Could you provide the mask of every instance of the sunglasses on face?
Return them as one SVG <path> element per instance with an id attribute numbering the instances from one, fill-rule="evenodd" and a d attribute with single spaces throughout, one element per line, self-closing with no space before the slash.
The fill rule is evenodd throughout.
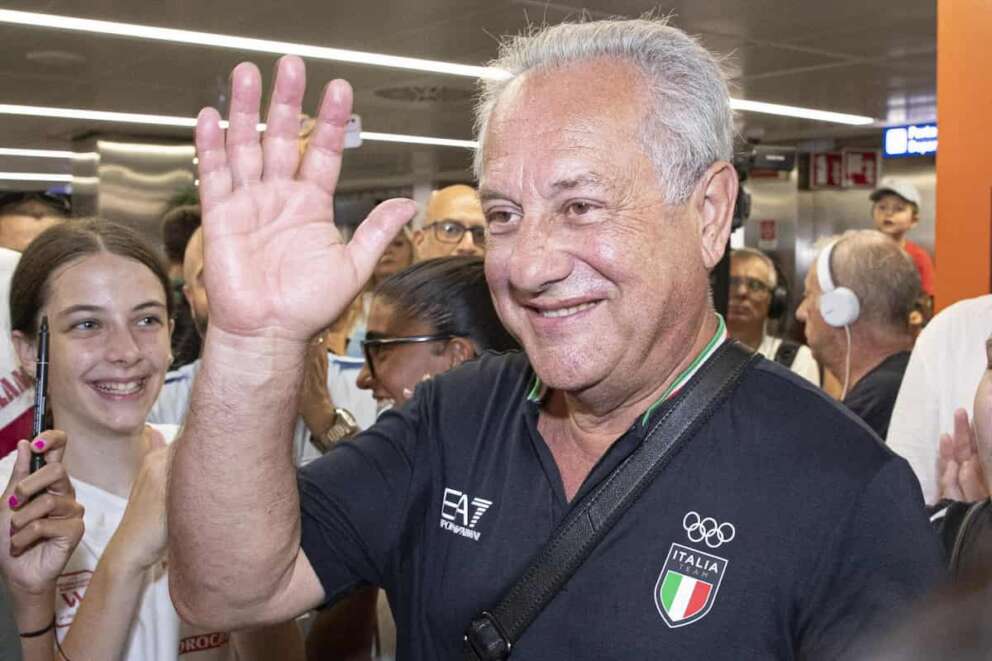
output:
<path id="1" fill-rule="evenodd" d="M 384 337 L 364 340 L 361 344 L 369 372 L 373 379 L 376 378 L 375 363 L 381 356 L 383 350 L 387 348 L 409 344 L 420 344 L 432 342 L 445 341 L 452 339 L 457 336 L 447 334 L 389 337 Z"/>

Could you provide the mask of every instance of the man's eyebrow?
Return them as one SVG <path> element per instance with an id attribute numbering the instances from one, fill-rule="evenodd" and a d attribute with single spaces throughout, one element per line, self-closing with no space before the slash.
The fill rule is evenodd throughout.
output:
<path id="1" fill-rule="evenodd" d="M 571 190 L 582 186 L 589 185 L 598 186 L 603 184 L 603 178 L 595 173 L 587 173 L 578 176 L 560 179 L 551 184 L 551 188 L 555 193 L 567 190 Z"/>
<path id="2" fill-rule="evenodd" d="M 479 190 L 479 197 L 481 202 L 484 202 L 495 199 L 507 199 L 506 195 L 498 191 L 491 189 L 483 188 Z"/>

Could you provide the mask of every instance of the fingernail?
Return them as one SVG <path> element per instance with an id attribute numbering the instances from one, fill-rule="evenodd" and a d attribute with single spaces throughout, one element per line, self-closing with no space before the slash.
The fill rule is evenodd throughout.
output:
<path id="1" fill-rule="evenodd" d="M 13 495 L 9 497 L 8 503 L 11 508 L 16 508 L 18 505 L 18 500 L 15 495 Z"/>
<path id="2" fill-rule="evenodd" d="M 39 439 L 34 442 L 34 447 L 39 450 L 43 450 L 45 447 L 45 442 L 43 439 Z"/>

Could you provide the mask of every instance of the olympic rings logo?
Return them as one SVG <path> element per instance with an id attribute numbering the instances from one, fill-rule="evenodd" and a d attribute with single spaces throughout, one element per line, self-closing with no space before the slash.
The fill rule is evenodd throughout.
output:
<path id="1" fill-rule="evenodd" d="M 690 541 L 695 543 L 704 542 L 708 547 L 715 549 L 723 544 L 728 543 L 734 539 L 736 532 L 735 527 L 730 522 L 720 524 L 712 517 L 701 518 L 696 511 L 688 511 L 683 520 L 683 527 Z"/>

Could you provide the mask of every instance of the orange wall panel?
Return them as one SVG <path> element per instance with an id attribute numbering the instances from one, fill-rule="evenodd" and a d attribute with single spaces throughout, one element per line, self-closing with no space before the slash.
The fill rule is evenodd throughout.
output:
<path id="1" fill-rule="evenodd" d="M 936 244 L 936 307 L 940 309 L 962 299 L 992 292 L 992 0 L 939 0 L 937 30 L 937 104 L 939 135 L 937 165 Z"/>

